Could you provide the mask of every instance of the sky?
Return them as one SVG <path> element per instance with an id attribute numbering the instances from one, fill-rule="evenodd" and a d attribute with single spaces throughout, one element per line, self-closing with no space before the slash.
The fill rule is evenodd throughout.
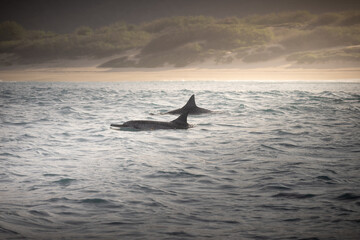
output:
<path id="1" fill-rule="evenodd" d="M 37 30 L 44 30 L 62 33 L 70 32 L 80 26 L 89 26 L 94 28 L 104 26 L 119 21 L 124 21 L 130 23 L 140 23 L 163 17 L 178 16 L 201 15 L 220 17 L 234 16 L 243 17 L 247 15 L 286 11 L 305 10 L 315 13 L 350 10 L 360 10 L 360 1 L 350 0 L 63 0 L 59 1 L 45 0 L 2 0 L 0 4 L 0 22 L 8 20 L 16 21 L 28 29 Z"/>

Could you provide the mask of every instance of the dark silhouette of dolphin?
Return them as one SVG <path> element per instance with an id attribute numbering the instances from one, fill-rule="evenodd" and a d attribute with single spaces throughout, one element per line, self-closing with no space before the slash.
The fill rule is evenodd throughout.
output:
<path id="1" fill-rule="evenodd" d="M 181 108 L 171 111 L 167 112 L 167 114 L 182 114 L 186 112 L 187 112 L 191 115 L 195 115 L 200 114 L 213 112 L 210 110 L 198 107 L 197 106 L 195 102 L 195 95 L 192 95 L 186 104 Z"/>
<path id="2" fill-rule="evenodd" d="M 148 130 L 169 129 L 186 129 L 192 126 L 187 123 L 187 120 L 188 112 L 184 112 L 186 113 L 181 114 L 178 118 L 172 121 L 168 122 L 155 121 L 141 120 L 134 120 L 126 122 L 122 124 L 111 124 L 110 126 L 113 128 L 127 129 L 134 130 Z"/>

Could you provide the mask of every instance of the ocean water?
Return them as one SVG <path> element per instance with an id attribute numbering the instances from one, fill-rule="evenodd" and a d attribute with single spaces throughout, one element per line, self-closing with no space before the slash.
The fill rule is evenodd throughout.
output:
<path id="1" fill-rule="evenodd" d="M 1 128 L 0 175 L 0 239 L 300 239 L 360 239 L 360 83 L 300 82 L 260 82 L 228 81 L 223 82 L 61 83 L 14 83 L 0 82 L 0 124 Z M 110 129 L 110 124 L 136 119 L 170 121 L 177 116 L 159 114 L 183 106 L 192 94 L 196 95 L 197 106 L 216 111 L 212 114 L 188 117 L 188 122 L 195 127 L 185 130 L 131 131 L 118 131 Z"/>

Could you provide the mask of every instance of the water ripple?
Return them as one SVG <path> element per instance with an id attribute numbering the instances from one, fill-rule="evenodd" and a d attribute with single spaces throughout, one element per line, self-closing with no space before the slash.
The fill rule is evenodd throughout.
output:
<path id="1" fill-rule="evenodd" d="M 14 83 L 0 82 L 0 126 L 1 130 L 0 177 L 0 239 L 250 239 L 359 239 L 359 211 L 360 87 L 359 83 L 244 82 L 238 81 L 208 82 L 195 82 L 43 83 Z M 110 130 L 110 123 L 139 119 L 170 121 L 176 116 L 161 114 L 183 106 L 191 94 L 196 94 L 197 105 L 214 111 L 214 114 L 189 116 L 187 121 L 195 127 L 184 131 L 165 131 L 135 132 Z"/>

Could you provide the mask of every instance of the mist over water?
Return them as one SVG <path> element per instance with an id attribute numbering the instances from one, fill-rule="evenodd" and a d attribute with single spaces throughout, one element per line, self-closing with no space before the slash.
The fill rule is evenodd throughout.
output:
<path id="1" fill-rule="evenodd" d="M 0 125 L 1 129 L 0 174 L 0 239 L 360 239 L 360 83 L 246 82 L 224 82 L 154 82 L 132 83 L 0 83 Z M 122 123 L 129 120 L 148 120 L 171 121 L 177 116 L 160 114 L 183 106 L 192 94 L 196 95 L 197 106 L 216 111 L 212 114 L 188 117 L 188 122 L 195 127 L 186 130 L 130 131 L 110 130 L 110 123 Z"/>

